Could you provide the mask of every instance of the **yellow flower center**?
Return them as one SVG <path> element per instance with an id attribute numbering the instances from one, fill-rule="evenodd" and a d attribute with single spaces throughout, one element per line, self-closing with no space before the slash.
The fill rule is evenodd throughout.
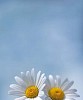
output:
<path id="1" fill-rule="evenodd" d="M 53 100 L 63 100 L 65 95 L 64 96 L 64 92 L 59 88 L 53 87 L 55 88 L 51 88 L 48 92 L 49 97 Z"/>
<path id="2" fill-rule="evenodd" d="M 25 92 L 27 98 L 34 98 L 38 96 L 39 91 L 37 87 L 35 86 L 31 86 L 27 88 Z"/>

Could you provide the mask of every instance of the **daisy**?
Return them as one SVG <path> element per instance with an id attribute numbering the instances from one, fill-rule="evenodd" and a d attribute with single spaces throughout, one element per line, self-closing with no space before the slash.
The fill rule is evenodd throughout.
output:
<path id="1" fill-rule="evenodd" d="M 54 79 L 52 75 L 49 75 L 49 79 L 48 77 L 46 84 L 45 89 L 46 98 L 44 99 L 49 100 L 76 100 L 73 98 L 78 97 L 80 96 L 77 94 L 76 93 L 77 90 L 75 89 L 71 89 L 69 88 L 73 85 L 74 81 L 69 82 L 68 78 L 67 80 L 66 78 L 62 83 L 61 80 L 60 76 L 57 75 L 55 79 Z"/>
<path id="2" fill-rule="evenodd" d="M 21 73 L 21 78 L 17 76 L 15 76 L 15 79 L 18 84 L 11 84 L 10 86 L 11 90 L 7 92 L 9 93 L 7 94 L 18 96 L 20 96 L 14 100 L 34 100 L 32 99 L 37 100 L 42 100 L 42 98 L 44 95 L 43 89 L 45 86 L 45 82 L 46 78 L 44 72 L 42 75 L 40 70 L 37 74 L 37 77 L 35 74 L 34 68 L 30 71 L 32 72 L 27 71 L 26 74 L 22 72 Z"/>

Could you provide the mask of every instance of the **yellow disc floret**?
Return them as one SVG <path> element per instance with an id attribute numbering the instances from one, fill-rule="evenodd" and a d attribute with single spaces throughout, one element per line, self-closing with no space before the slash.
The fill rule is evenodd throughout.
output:
<path id="1" fill-rule="evenodd" d="M 31 86 L 27 88 L 25 92 L 26 97 L 29 98 L 34 98 L 38 96 L 39 91 L 37 87 L 35 86 Z"/>
<path id="2" fill-rule="evenodd" d="M 64 93 L 60 88 L 54 87 L 55 88 L 51 88 L 48 92 L 49 97 L 53 100 L 63 100 L 64 98 Z"/>

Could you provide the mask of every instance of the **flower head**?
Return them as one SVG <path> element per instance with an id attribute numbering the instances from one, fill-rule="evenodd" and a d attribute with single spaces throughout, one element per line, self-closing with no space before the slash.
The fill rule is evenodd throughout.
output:
<path id="1" fill-rule="evenodd" d="M 62 83 L 61 81 L 61 77 L 57 75 L 55 79 L 54 79 L 52 75 L 49 75 L 49 79 L 48 77 L 45 88 L 46 100 L 74 100 L 75 97 L 79 97 L 79 95 L 75 92 L 78 90 L 74 89 L 70 89 L 71 86 L 73 85 L 74 81 L 69 82 L 68 78 L 67 80 L 66 78 Z"/>
<path id="2" fill-rule="evenodd" d="M 41 71 L 38 72 L 36 77 L 35 73 L 34 68 L 30 71 L 32 72 L 27 71 L 26 74 L 22 72 L 21 73 L 21 78 L 17 76 L 15 76 L 15 79 L 18 84 L 11 84 L 10 86 L 11 90 L 7 92 L 9 93 L 8 94 L 13 95 L 20 96 L 14 100 L 34 100 L 32 99 L 37 100 L 42 100 L 42 98 L 44 95 L 43 89 L 45 86 L 45 81 L 46 79 L 45 74 L 41 74 Z"/>

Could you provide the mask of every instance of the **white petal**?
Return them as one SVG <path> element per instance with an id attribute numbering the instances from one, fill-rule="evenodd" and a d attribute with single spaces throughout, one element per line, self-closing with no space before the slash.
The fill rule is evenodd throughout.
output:
<path id="1" fill-rule="evenodd" d="M 34 85 L 33 84 L 30 72 L 28 71 L 27 70 L 26 75 L 28 80 L 28 84 L 30 85 Z"/>
<path id="2" fill-rule="evenodd" d="M 34 67 L 31 71 L 31 74 L 34 85 L 35 85 L 35 74 Z"/>
<path id="3" fill-rule="evenodd" d="M 15 79 L 18 84 L 23 87 L 26 88 L 28 86 L 26 84 L 20 77 L 16 76 Z"/>
<path id="4" fill-rule="evenodd" d="M 61 86 L 61 77 L 57 75 L 56 76 L 56 86 L 59 87 Z"/>
<path id="5" fill-rule="evenodd" d="M 54 86 L 57 87 L 57 83 L 55 78 L 54 82 Z"/>
<path id="6" fill-rule="evenodd" d="M 22 97 L 17 98 L 14 100 L 25 100 L 26 98 L 26 96 L 22 96 Z"/>
<path id="7" fill-rule="evenodd" d="M 72 81 L 66 85 L 65 86 L 63 89 L 63 91 L 66 91 L 67 90 L 73 85 L 74 81 Z"/>
<path id="8" fill-rule="evenodd" d="M 66 91 L 65 90 L 65 94 L 70 94 L 78 91 L 75 89 L 71 89 Z"/>
<path id="9" fill-rule="evenodd" d="M 24 81 L 25 81 L 25 76 L 24 72 L 21 72 L 21 76 Z"/>
<path id="10" fill-rule="evenodd" d="M 52 75 L 49 75 L 49 79 L 51 87 L 54 87 L 54 80 Z"/>
<path id="11" fill-rule="evenodd" d="M 39 87 L 40 84 L 45 75 L 44 72 L 40 77 L 39 81 L 37 85 Z"/>
<path id="12" fill-rule="evenodd" d="M 67 78 L 62 82 L 61 87 L 62 88 L 68 81 L 68 79 Z"/>
<path id="13" fill-rule="evenodd" d="M 29 75 L 30 77 L 30 72 L 28 71 L 27 70 L 26 75 L 28 81 L 28 85 L 30 85 L 30 80 Z"/>
<path id="14" fill-rule="evenodd" d="M 65 98 L 67 99 L 63 99 L 66 100 L 76 100 L 72 98 Z"/>
<path id="15" fill-rule="evenodd" d="M 14 90 L 10 90 L 9 92 L 8 90 L 8 94 L 13 95 L 20 96 L 24 96 L 25 95 L 24 92 Z"/>
<path id="16" fill-rule="evenodd" d="M 70 82 L 68 81 L 61 87 L 62 91 Z"/>
<path id="17" fill-rule="evenodd" d="M 34 100 L 43 100 L 39 97 L 35 97 L 37 98 L 34 98 Z"/>
<path id="18" fill-rule="evenodd" d="M 34 99 L 28 98 L 24 99 L 27 100 L 32 100 Z"/>
<path id="19" fill-rule="evenodd" d="M 42 91 L 45 86 L 45 84 L 43 84 L 39 90 Z"/>
<path id="20" fill-rule="evenodd" d="M 45 82 L 46 81 L 46 77 L 44 77 L 39 85 L 39 90 Z"/>
<path id="21" fill-rule="evenodd" d="M 37 74 L 36 83 L 36 87 L 38 84 L 38 83 L 41 73 L 41 72 L 40 70 Z"/>
<path id="22" fill-rule="evenodd" d="M 28 81 L 26 75 L 22 72 L 21 71 L 21 76 L 23 81 L 26 82 L 27 86 L 28 85 Z"/>
<path id="23" fill-rule="evenodd" d="M 40 97 L 44 95 L 44 92 L 43 91 L 39 91 L 38 97 L 39 96 Z"/>
<path id="24" fill-rule="evenodd" d="M 66 94 L 66 97 L 68 98 L 77 97 L 81 97 L 77 94 L 75 93 L 73 94 Z"/>
<path id="25" fill-rule="evenodd" d="M 26 90 L 24 88 L 20 86 L 15 84 L 11 84 L 10 87 L 11 88 L 15 90 L 24 91 Z"/>

